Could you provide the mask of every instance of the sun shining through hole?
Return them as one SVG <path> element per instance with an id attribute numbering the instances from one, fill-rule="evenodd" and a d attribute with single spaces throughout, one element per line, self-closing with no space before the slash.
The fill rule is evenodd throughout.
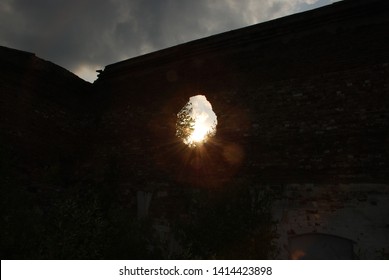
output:
<path id="1" fill-rule="evenodd" d="M 217 118 L 215 114 L 212 109 L 212 105 L 209 102 L 204 95 L 191 96 L 188 102 L 180 111 L 177 115 L 176 132 L 176 136 L 182 139 L 185 144 L 192 148 L 200 145 L 206 142 L 210 138 L 216 135 Z"/>

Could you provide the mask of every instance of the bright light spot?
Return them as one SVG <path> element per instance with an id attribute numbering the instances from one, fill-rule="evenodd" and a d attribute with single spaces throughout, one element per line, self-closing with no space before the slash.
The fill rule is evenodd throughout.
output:
<path id="1" fill-rule="evenodd" d="M 216 134 L 217 119 L 216 114 L 212 111 L 212 106 L 209 102 L 204 95 L 198 95 L 190 98 L 189 101 L 181 110 L 177 115 L 176 131 L 176 135 L 183 140 L 184 143 L 191 147 L 195 147 L 205 142 Z"/>
<path id="2" fill-rule="evenodd" d="M 80 65 L 74 72 L 75 74 L 86 81 L 93 83 L 97 78 L 97 74 L 96 70 L 98 69 L 102 69 L 100 68 L 102 67 L 96 66 Z"/>

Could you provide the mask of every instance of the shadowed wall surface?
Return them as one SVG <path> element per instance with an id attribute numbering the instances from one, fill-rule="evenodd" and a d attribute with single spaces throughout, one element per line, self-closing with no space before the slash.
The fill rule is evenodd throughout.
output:
<path id="1" fill-rule="evenodd" d="M 102 126 L 106 131 L 108 138 L 101 149 L 116 147 L 125 162 L 127 154 L 140 149 L 145 163 L 157 166 L 160 159 L 170 163 L 174 153 L 159 155 L 178 142 L 175 136 L 176 114 L 192 95 L 205 94 L 212 104 L 219 120 L 218 131 L 215 141 L 218 145 L 218 151 L 211 149 L 221 173 L 225 174 L 235 164 L 247 174 L 258 176 L 263 180 L 292 182 L 313 181 L 363 181 L 388 182 L 388 86 L 387 14 L 382 1 L 370 3 L 348 1 L 320 9 L 221 34 L 107 66 L 95 85 L 98 93 L 106 105 L 101 112 Z M 179 166 L 165 168 L 166 172 L 176 174 L 183 162 L 175 161 Z M 147 156 L 158 157 L 153 160 Z"/>
<path id="2" fill-rule="evenodd" d="M 84 82 L 65 70 L 25 52 L 1 48 L 1 136 L 5 154 L 11 151 L 14 168 L 4 174 L 22 174 L 30 185 L 45 185 L 45 173 L 51 164 L 57 166 L 56 175 L 65 178 L 92 178 L 103 183 L 108 173 L 117 193 L 130 205 L 135 205 L 139 191 L 155 194 L 142 211 L 142 217 L 149 212 L 157 218 L 185 213 L 185 202 L 173 199 L 177 188 L 220 188 L 232 182 L 242 182 L 277 193 L 278 197 L 274 212 L 279 219 L 281 257 L 287 258 L 286 235 L 318 231 L 355 239 L 374 224 L 375 231 L 370 237 L 379 241 L 374 245 L 362 237 L 363 257 L 376 258 L 380 249 L 385 255 L 389 247 L 388 233 L 389 197 L 389 48 L 389 9 L 387 1 L 345 1 L 315 10 L 216 35 L 106 66 L 93 86 Z M 199 149 L 189 149 L 175 135 L 177 114 L 190 97 L 203 93 L 211 103 L 218 118 L 217 135 Z M 360 207 L 374 207 L 379 203 L 379 219 L 368 218 L 362 226 L 358 225 L 359 218 L 353 209 Z M 326 214 L 344 208 L 346 214 L 334 215 L 350 222 L 348 229 L 339 230 L 339 221 L 324 227 Z M 378 202 L 371 198 L 373 193 L 380 193 Z M 316 204 L 307 206 L 309 196 Z M 334 195 L 334 189 L 345 198 Z"/>

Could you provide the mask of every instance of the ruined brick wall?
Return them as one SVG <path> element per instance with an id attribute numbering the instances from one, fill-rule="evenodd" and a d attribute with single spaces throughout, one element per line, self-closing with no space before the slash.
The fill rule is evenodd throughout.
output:
<path id="1" fill-rule="evenodd" d="M 388 204 L 389 198 L 389 184 L 371 184 L 361 183 L 359 184 L 288 184 L 281 186 L 271 186 L 275 188 L 283 188 L 282 196 L 274 204 L 274 217 L 278 222 L 277 231 L 280 237 L 278 241 L 280 248 L 278 258 L 283 259 L 291 257 L 288 239 L 295 235 L 310 233 L 326 233 L 353 240 L 355 257 L 361 259 L 378 259 L 387 258 L 389 251 L 389 222 L 388 218 L 389 210 Z"/>
<path id="2" fill-rule="evenodd" d="M 388 39 L 388 16 L 385 1 L 361 2 L 347 1 L 316 10 L 199 40 L 108 66 L 95 84 L 106 107 L 102 111 L 102 124 L 107 134 L 107 141 L 101 146 L 116 149 L 119 155 L 154 167 L 159 163 L 150 159 L 157 158 L 162 161 L 171 155 L 167 148 L 178 141 L 175 136 L 175 115 L 192 95 L 203 93 L 210 100 L 218 117 L 218 132 L 214 142 L 220 143 L 218 151 L 209 151 L 219 160 L 215 165 L 221 172 L 209 176 L 219 176 L 235 169 L 223 154 L 232 149 L 238 158 L 234 161 L 245 176 L 250 174 L 264 181 L 304 182 L 387 182 L 389 173 L 388 96 L 389 53 L 385 46 Z M 175 174 L 182 163 L 166 168 Z"/>
<path id="3" fill-rule="evenodd" d="M 337 235 L 355 241 L 354 251 L 359 258 L 383 258 L 389 251 L 388 229 L 389 169 L 389 53 L 387 48 L 388 34 L 388 4 L 383 1 L 346 1 L 316 10 L 199 40 L 108 66 L 96 83 L 99 98 L 104 101 L 100 110 L 101 140 L 96 157 L 102 161 L 115 155 L 122 183 L 129 187 L 148 192 L 171 188 L 178 182 L 184 186 L 219 187 L 232 180 L 239 180 L 257 187 L 282 188 L 281 193 L 274 207 L 275 218 L 278 222 L 279 244 L 279 258 L 289 258 L 288 235 L 317 232 Z M 175 134 L 176 114 L 190 97 L 199 93 L 206 95 L 218 117 L 217 135 L 206 147 L 206 156 L 187 151 Z M 150 208 L 158 207 L 158 199 L 154 198 Z"/>
<path id="4" fill-rule="evenodd" d="M 79 153 L 79 146 L 83 144 L 84 137 L 82 128 L 88 93 L 90 85 L 68 71 L 50 62 L 42 60 L 31 53 L 0 47 L 0 133 L 2 162 L 8 170 L 13 170 L 7 176 L 23 178 L 26 184 L 36 184 L 42 181 L 45 174 L 49 172 L 50 168 L 62 168 L 59 166 L 66 165 L 67 159 L 75 158 L 73 153 Z"/>
<path id="5" fill-rule="evenodd" d="M 379 0 L 371 1 L 344 1 L 322 8 L 191 42 L 108 66 L 93 85 L 87 84 L 66 71 L 29 53 L 1 48 L 0 91 L 0 139 L 3 150 L 13 157 L 17 167 L 12 174 L 25 176 L 25 182 L 39 182 L 51 164 L 61 168 L 70 164 L 72 172 L 84 170 L 80 182 L 89 176 L 92 182 L 119 190 L 120 202 L 134 210 L 138 191 L 153 193 L 149 212 L 156 216 L 171 212 L 175 215 L 185 211 L 184 202 L 177 200 L 183 187 L 218 188 L 232 181 L 248 184 L 254 188 L 266 188 L 270 191 L 281 189 L 273 211 L 278 222 L 280 259 L 288 256 L 288 235 L 315 232 L 334 234 L 355 240 L 360 258 L 380 258 L 388 251 L 389 181 L 389 52 L 387 46 L 389 30 L 388 2 Z M 190 97 L 197 94 L 206 95 L 218 117 L 217 135 L 198 152 L 187 148 L 175 135 L 176 115 Z M 76 174 L 64 174 L 68 179 Z"/>

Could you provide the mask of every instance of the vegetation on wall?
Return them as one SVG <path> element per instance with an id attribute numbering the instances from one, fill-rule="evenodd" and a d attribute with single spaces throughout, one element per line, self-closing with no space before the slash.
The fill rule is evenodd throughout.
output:
<path id="1" fill-rule="evenodd" d="M 175 237 L 182 250 L 171 253 L 159 236 L 153 225 L 153 216 L 139 220 L 136 215 L 136 201 L 123 200 L 118 190 L 117 177 L 114 164 L 107 164 L 101 181 L 97 181 L 92 174 L 83 178 L 63 181 L 63 174 L 72 174 L 71 167 L 52 162 L 47 168 L 41 170 L 40 185 L 31 182 L 31 174 L 21 175 L 26 171 L 18 167 L 19 159 L 2 149 L 1 174 L 1 213 L 0 250 L 2 259 L 156 259 L 169 258 L 188 259 L 271 258 L 275 248 L 272 242 L 275 236 L 270 214 L 269 197 L 256 189 L 233 183 L 220 190 L 204 190 L 197 192 L 182 192 L 182 199 L 188 202 L 187 207 L 186 220 L 172 218 L 170 222 Z"/>

